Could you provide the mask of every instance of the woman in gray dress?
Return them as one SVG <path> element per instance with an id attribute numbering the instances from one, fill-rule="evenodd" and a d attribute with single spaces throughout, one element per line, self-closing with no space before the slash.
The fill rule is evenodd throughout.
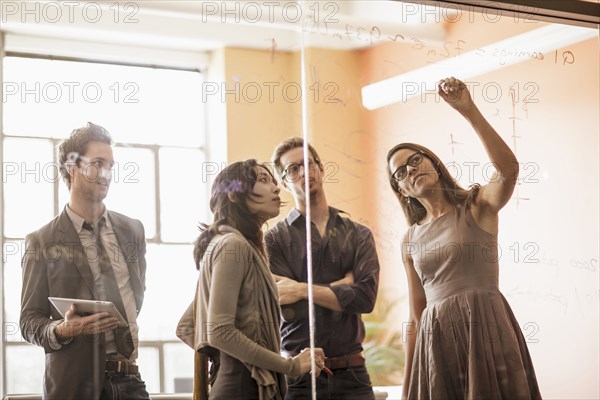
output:
<path id="1" fill-rule="evenodd" d="M 489 182 L 485 186 L 473 185 L 468 191 L 460 187 L 437 156 L 425 147 L 410 143 L 399 144 L 390 150 L 387 157 L 387 167 L 391 186 L 398 198 L 410 226 L 403 240 L 402 253 L 409 286 L 410 327 L 407 344 L 403 399 L 537 399 L 541 398 L 532 362 L 521 330 L 508 303 L 498 289 L 498 212 L 510 200 L 518 175 L 518 163 L 514 154 L 476 107 L 464 83 L 454 78 L 445 78 L 438 83 L 438 92 L 443 99 L 463 116 L 474 128 L 496 170 Z"/>

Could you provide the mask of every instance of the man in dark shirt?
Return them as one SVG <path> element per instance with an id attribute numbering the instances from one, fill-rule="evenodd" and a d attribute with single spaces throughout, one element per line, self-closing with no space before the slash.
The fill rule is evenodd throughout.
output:
<path id="1" fill-rule="evenodd" d="M 343 216 L 341 211 L 329 206 L 323 189 L 324 167 L 315 149 L 309 145 L 309 181 L 308 196 L 310 200 L 313 285 L 313 295 L 315 306 L 315 346 L 323 348 L 326 356 L 326 366 L 332 371 L 331 375 L 323 371 L 317 378 L 317 393 L 319 399 L 335 398 L 368 400 L 374 398 L 369 376 L 365 366 L 362 343 L 365 336 L 365 329 L 360 314 L 372 312 L 378 290 L 379 266 L 373 236 L 369 229 Z M 282 312 L 282 350 L 289 356 L 294 356 L 309 345 L 309 335 L 306 234 L 306 198 L 303 144 L 302 138 L 291 138 L 278 145 L 274 152 L 272 160 L 283 187 L 293 195 L 296 207 L 267 233 L 265 238 L 271 270 L 277 281 Z M 307 374 L 299 378 L 288 378 L 288 390 L 286 400 L 310 398 L 311 376 Z"/>

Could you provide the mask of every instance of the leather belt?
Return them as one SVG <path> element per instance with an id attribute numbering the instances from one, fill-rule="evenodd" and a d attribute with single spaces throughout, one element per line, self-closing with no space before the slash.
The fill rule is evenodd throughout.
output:
<path id="1" fill-rule="evenodd" d="M 325 366 L 331 370 L 340 369 L 344 369 L 363 366 L 365 365 L 365 360 L 363 352 L 356 352 L 358 353 L 353 353 L 335 357 L 325 357 Z M 283 356 L 287 358 L 291 358 L 297 355 L 297 354 L 283 350 L 281 352 Z"/>
<path id="2" fill-rule="evenodd" d="M 325 357 L 325 366 L 331 370 L 340 369 L 346 369 L 365 365 L 365 359 L 362 351 L 357 353 L 347 354 L 342 356 L 334 357 Z"/>
<path id="3" fill-rule="evenodd" d="M 139 369 L 137 365 L 133 364 L 124 361 L 106 360 L 105 372 L 114 372 L 125 375 L 134 375 L 138 374 Z"/>

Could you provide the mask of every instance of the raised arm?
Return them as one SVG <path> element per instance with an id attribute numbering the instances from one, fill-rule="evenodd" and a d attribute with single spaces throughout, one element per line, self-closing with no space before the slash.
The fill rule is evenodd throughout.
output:
<path id="1" fill-rule="evenodd" d="M 407 277 L 409 293 L 409 319 L 408 324 L 405 329 L 406 342 L 405 347 L 405 371 L 403 385 L 402 399 L 406 399 L 408 394 L 408 390 L 415 348 L 416 339 L 418 330 L 418 326 L 422 313 L 426 306 L 426 299 L 423 287 L 420 279 L 414 267 L 413 261 L 408 249 L 410 248 L 408 234 L 407 233 L 404 238 L 402 246 L 402 255 Z"/>
<path id="2" fill-rule="evenodd" d="M 466 86 L 463 82 L 452 77 L 441 80 L 438 84 L 438 92 L 443 99 L 463 116 L 472 126 L 479 137 L 488 155 L 496 170 L 489 182 L 481 188 L 476 200 L 477 205 L 484 214 L 495 215 L 510 199 L 517 181 L 519 170 L 519 165 L 515 155 L 509 147 L 485 118 L 474 103 Z"/>

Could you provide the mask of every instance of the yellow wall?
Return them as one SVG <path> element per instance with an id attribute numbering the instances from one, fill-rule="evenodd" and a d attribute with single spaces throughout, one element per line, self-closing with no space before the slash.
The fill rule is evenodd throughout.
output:
<path id="1" fill-rule="evenodd" d="M 368 140 L 362 124 L 358 77 L 360 73 L 357 54 L 352 52 L 309 49 L 306 53 L 308 92 L 307 105 L 309 141 L 318 151 L 325 165 L 326 191 L 330 204 L 346 211 L 356 219 L 364 218 L 365 203 L 362 194 L 364 162 L 360 159 L 364 147 Z M 274 147 L 284 139 L 294 136 L 302 136 L 302 104 L 300 96 L 296 89 L 301 87 L 300 69 L 301 63 L 300 52 L 276 52 L 229 48 L 224 51 L 226 88 L 234 89 L 236 80 L 240 83 L 240 96 L 236 99 L 235 94 L 226 94 L 227 163 L 249 158 L 269 161 Z M 293 203 L 291 196 L 284 194 L 288 206 L 279 217 L 284 217 Z M 262 95 L 256 99 L 256 86 L 263 89 Z M 348 95 L 348 82 L 351 82 L 352 94 Z M 269 85 L 273 86 L 273 96 L 269 94 Z"/>
<path id="2" fill-rule="evenodd" d="M 280 139 L 300 134 L 300 101 L 294 102 L 296 98 L 294 87 L 299 86 L 299 80 L 294 71 L 293 64 L 295 60 L 292 53 L 278 52 L 273 55 L 270 51 L 263 51 L 233 48 L 226 48 L 225 53 L 225 76 L 227 89 L 234 90 L 236 82 L 239 82 L 239 95 L 236 99 L 235 94 L 226 94 L 227 114 L 227 135 L 228 139 L 227 160 L 231 162 L 251 158 L 268 161 L 274 147 Z M 289 85 L 286 92 L 285 85 Z"/>

